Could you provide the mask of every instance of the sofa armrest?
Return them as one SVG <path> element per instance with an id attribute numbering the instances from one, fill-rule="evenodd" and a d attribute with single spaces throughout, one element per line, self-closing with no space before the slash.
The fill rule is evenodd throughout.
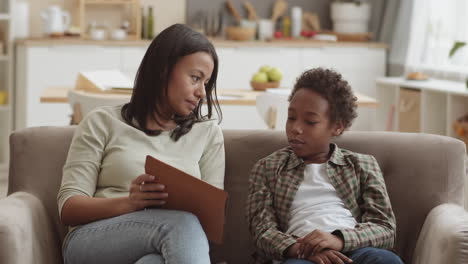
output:
<path id="1" fill-rule="evenodd" d="M 419 236 L 413 256 L 413 264 L 431 264 L 448 263 L 457 264 L 468 263 L 468 212 L 458 205 L 450 204 L 442 204 L 432 209 L 426 218 L 425 222 Z"/>
<path id="2" fill-rule="evenodd" d="M 41 201 L 31 194 L 23 192 L 16 192 L 9 196 L 0 200 L 0 263 L 61 263 L 61 249 L 57 248 L 58 242 L 51 222 Z"/>

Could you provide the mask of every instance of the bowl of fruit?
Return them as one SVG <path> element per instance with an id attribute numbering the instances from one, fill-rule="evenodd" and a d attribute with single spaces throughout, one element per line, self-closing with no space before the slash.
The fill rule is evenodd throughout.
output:
<path id="1" fill-rule="evenodd" d="M 265 66 L 260 67 L 259 71 L 257 72 L 253 75 L 250 83 L 253 90 L 260 91 L 265 91 L 266 89 L 273 88 L 278 88 L 283 77 L 282 73 L 278 68 L 269 66 L 267 65 L 263 65 Z"/>

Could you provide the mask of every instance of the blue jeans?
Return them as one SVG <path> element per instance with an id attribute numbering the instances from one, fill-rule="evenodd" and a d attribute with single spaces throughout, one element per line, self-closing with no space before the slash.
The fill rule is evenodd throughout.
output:
<path id="1" fill-rule="evenodd" d="M 397 255 L 390 251 L 383 249 L 374 248 L 370 247 L 366 247 L 360 249 L 349 252 L 344 255 L 346 255 L 353 260 L 353 264 L 403 264 L 403 261 Z M 289 259 L 282 263 L 285 264 L 315 264 L 315 262 L 299 259 Z"/>
<path id="2" fill-rule="evenodd" d="M 208 241 L 197 217 L 190 213 L 172 210 L 148 209 L 90 223 L 79 227 L 71 232 L 67 237 L 64 243 L 63 252 L 64 262 L 68 264 L 81 263 L 126 263 L 132 263 L 143 264 L 148 263 L 182 264 L 186 263 L 197 264 L 210 264 Z"/>

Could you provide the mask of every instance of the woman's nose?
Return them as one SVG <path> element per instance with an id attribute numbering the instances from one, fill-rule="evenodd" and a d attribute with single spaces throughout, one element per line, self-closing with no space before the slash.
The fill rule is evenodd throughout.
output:
<path id="1" fill-rule="evenodd" d="M 204 99 L 206 97 L 205 84 L 201 84 L 196 91 L 196 96 L 201 99 Z"/>

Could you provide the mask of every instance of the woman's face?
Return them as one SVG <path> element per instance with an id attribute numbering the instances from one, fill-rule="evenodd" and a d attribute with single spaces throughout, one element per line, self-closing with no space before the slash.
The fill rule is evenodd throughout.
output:
<path id="1" fill-rule="evenodd" d="M 187 116 L 199 105 L 206 95 L 205 88 L 211 77 L 214 67 L 214 63 L 211 55 L 205 52 L 198 52 L 180 58 L 171 72 L 168 87 L 168 98 L 170 106 L 175 113 L 181 116 Z"/>

